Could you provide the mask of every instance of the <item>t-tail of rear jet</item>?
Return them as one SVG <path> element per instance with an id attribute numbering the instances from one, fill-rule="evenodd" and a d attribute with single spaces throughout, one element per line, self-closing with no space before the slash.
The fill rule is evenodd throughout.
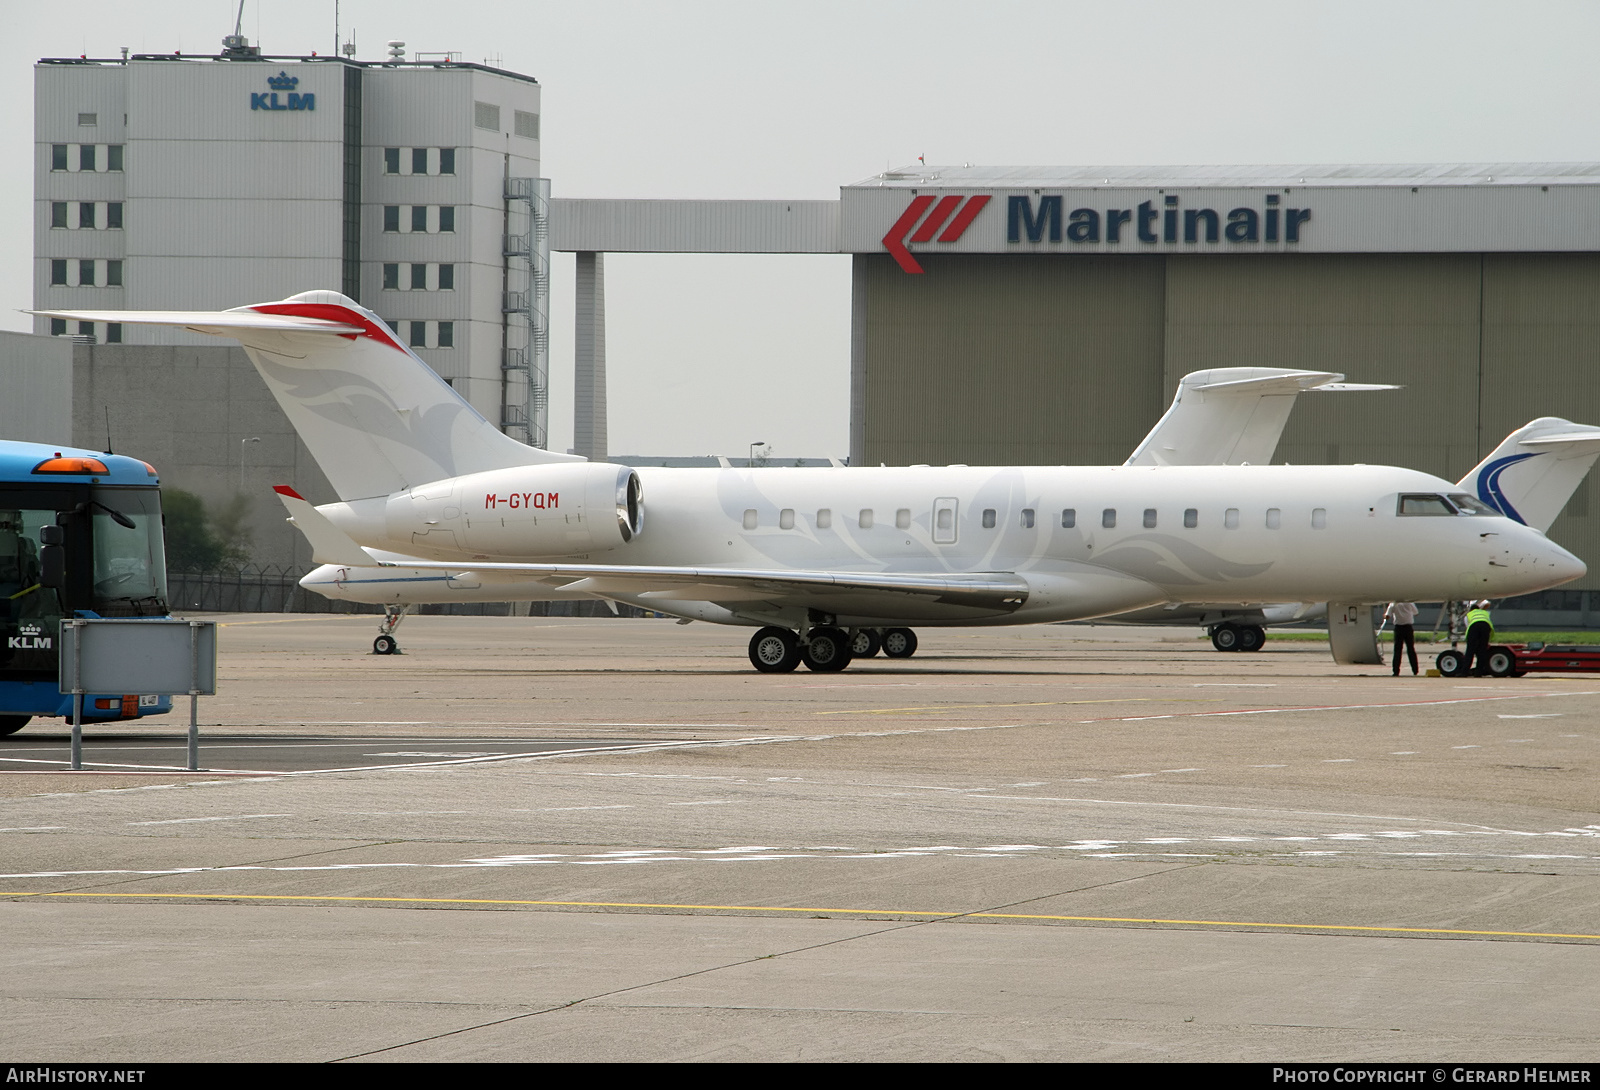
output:
<path id="1" fill-rule="evenodd" d="M 166 325 L 237 339 L 342 500 L 384 496 L 421 484 L 475 472 L 582 459 L 526 446 L 499 431 L 398 339 L 378 316 L 337 291 L 308 291 L 282 301 L 219 312 L 91 312 L 39 311 L 40 315 L 84 321 Z"/>
<path id="2" fill-rule="evenodd" d="M 1575 424 L 1562 418 L 1544 417 L 1533 421 L 1514 432 L 1458 483 L 1460 488 L 1506 516 L 1541 531 L 1547 531 L 1583 481 L 1600 452 L 1600 427 Z"/>

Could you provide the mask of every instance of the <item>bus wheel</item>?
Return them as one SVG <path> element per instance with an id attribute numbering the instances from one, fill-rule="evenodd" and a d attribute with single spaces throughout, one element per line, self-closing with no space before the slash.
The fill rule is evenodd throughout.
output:
<path id="1" fill-rule="evenodd" d="M 18 731 L 30 721 L 31 716 L 0 716 L 0 736 L 10 735 Z"/>

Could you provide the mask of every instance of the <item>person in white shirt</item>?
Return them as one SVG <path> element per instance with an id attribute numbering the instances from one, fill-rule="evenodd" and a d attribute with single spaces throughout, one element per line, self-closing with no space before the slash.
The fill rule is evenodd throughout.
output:
<path id="1" fill-rule="evenodd" d="M 1398 676 L 1400 671 L 1402 646 L 1408 651 L 1412 675 L 1418 675 L 1418 663 L 1414 640 L 1414 622 L 1419 609 L 1413 602 L 1391 602 L 1385 612 L 1385 618 L 1393 623 L 1394 642 L 1393 653 L 1393 675 Z"/>

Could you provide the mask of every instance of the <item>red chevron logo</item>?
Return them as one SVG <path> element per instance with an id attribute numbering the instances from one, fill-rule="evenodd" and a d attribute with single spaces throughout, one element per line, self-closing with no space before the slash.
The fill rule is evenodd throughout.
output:
<path id="1" fill-rule="evenodd" d="M 948 243 L 957 241 L 991 198 L 988 194 L 964 198 L 955 194 L 936 199 L 933 195 L 920 195 L 915 197 L 882 240 L 884 247 L 907 274 L 921 274 L 924 270 L 907 248 L 907 243 L 918 244 L 934 241 Z"/>

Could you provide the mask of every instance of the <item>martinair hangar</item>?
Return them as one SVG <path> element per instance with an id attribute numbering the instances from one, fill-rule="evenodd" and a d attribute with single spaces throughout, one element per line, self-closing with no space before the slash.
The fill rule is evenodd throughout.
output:
<path id="1" fill-rule="evenodd" d="M 1164 411 L 1182 374 L 1217 366 L 1280 366 L 1346 373 L 1351 381 L 1403 384 L 1398 393 L 1303 399 L 1279 446 L 1278 459 L 1299 464 L 1363 462 L 1407 466 L 1456 480 L 1513 429 L 1541 414 L 1600 424 L 1600 164 L 1163 167 L 910 167 L 844 186 L 838 201 L 553 200 L 552 249 L 580 252 L 579 387 L 600 359 L 586 357 L 582 316 L 603 301 L 603 252 L 847 253 L 851 255 L 851 464 L 1119 464 Z M 1585 481 L 1550 534 L 1590 564 L 1584 585 L 1600 586 L 1600 537 Z M 1545 610 L 1589 614 L 1600 602 L 1570 588 L 1546 594 Z"/>

